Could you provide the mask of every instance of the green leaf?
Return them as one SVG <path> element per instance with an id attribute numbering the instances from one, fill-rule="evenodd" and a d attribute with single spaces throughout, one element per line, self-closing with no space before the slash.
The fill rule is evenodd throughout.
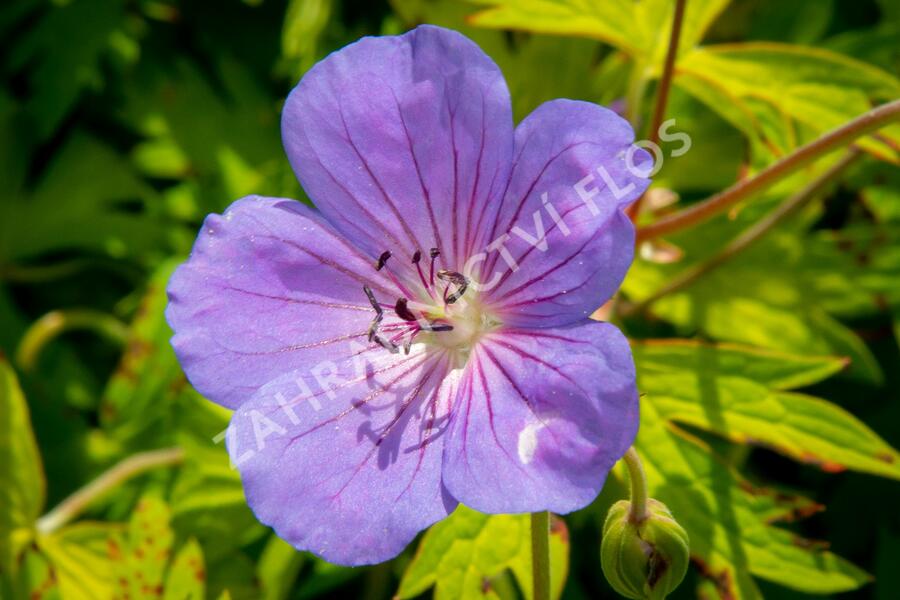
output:
<path id="1" fill-rule="evenodd" d="M 845 560 L 790 532 L 772 525 L 775 521 L 795 519 L 816 510 L 813 504 L 771 490 L 756 488 L 712 454 L 707 446 L 668 425 L 656 407 L 656 397 L 649 392 L 641 404 L 641 426 L 636 445 L 645 465 L 651 496 L 667 504 L 674 516 L 690 535 L 692 558 L 703 576 L 711 580 L 720 597 L 739 599 L 762 599 L 761 594 L 749 574 L 797 590 L 812 593 L 833 593 L 855 589 L 870 580 L 869 576 Z M 644 379 L 639 376 L 640 387 L 646 386 Z"/>
<path id="2" fill-rule="evenodd" d="M 125 535 L 121 535 L 110 541 L 111 553 L 115 560 L 115 571 L 118 588 L 116 597 L 129 598 L 133 600 L 158 598 L 162 594 L 167 566 L 171 556 L 174 536 L 169 524 L 170 510 L 163 501 L 152 496 L 145 496 L 135 506 Z"/>
<path id="3" fill-rule="evenodd" d="M 551 595 L 555 598 L 561 598 L 568 576 L 570 547 L 568 530 L 564 520 L 556 515 L 551 515 L 550 532 L 550 567 Z M 530 542 L 522 545 L 522 550 L 512 562 L 511 568 L 518 584 L 526 600 L 531 600 L 533 596 L 533 581 L 532 548 Z"/>
<path id="4" fill-rule="evenodd" d="M 34 524 L 45 504 L 46 486 L 40 454 L 32 430 L 28 407 L 14 372 L 5 358 L 0 353 L 0 504 L 3 508 L 0 512 L 0 573 L 14 574 L 17 559 L 34 534 Z"/>
<path id="5" fill-rule="evenodd" d="M 196 541 L 191 539 L 178 551 L 166 576 L 164 600 L 205 600 L 205 589 L 206 573 L 202 549 Z"/>
<path id="6" fill-rule="evenodd" d="M 78 248 L 115 256 L 121 256 L 165 247 L 165 232 L 160 222 L 149 218 L 149 202 L 156 196 L 153 191 L 117 153 L 100 141 L 81 133 L 74 133 L 57 152 L 33 191 L 0 204 L 0 262 L 13 262 L 50 252 Z M 142 209 L 138 211 L 125 209 L 123 203 L 138 200 Z M 103 173 L 102 177 L 85 177 L 85 173 Z"/>
<path id="7" fill-rule="evenodd" d="M 868 225 L 850 225 L 838 231 L 824 230 L 807 240 L 807 249 L 801 267 L 810 285 L 814 286 L 814 292 L 824 308 L 833 314 L 852 318 L 881 315 L 887 309 L 900 309 L 900 288 L 896 284 L 900 266 L 900 224 L 890 223 L 882 226 Z"/>
<path id="8" fill-rule="evenodd" d="M 728 4 L 728 0 L 707 0 L 687 3 L 680 41 L 675 83 L 717 112 L 749 137 L 756 152 L 767 158 L 771 147 L 785 151 L 798 144 L 783 145 L 783 138 L 794 134 L 791 118 L 817 134 L 844 123 L 869 109 L 871 100 L 892 99 L 900 95 L 900 80 L 874 66 L 824 49 L 769 42 L 756 42 L 709 46 L 698 46 L 707 30 Z M 644 66 L 641 76 L 659 76 L 665 55 L 674 3 L 657 0 L 634 2 L 623 0 L 585 3 L 577 0 L 484 0 L 489 7 L 472 16 L 469 22 L 482 27 L 517 29 L 539 33 L 593 38 L 616 46 Z M 900 124 L 883 129 L 881 134 L 890 141 L 886 144 L 871 136 L 859 144 L 877 156 L 895 162 L 900 160 L 895 149 L 900 141 Z M 773 109 L 787 118 L 773 124 L 770 117 Z"/>
<path id="9" fill-rule="evenodd" d="M 198 219 L 210 212 L 220 211 L 228 204 L 242 196 L 253 194 L 300 198 L 304 197 L 283 154 L 276 103 L 247 65 L 219 54 L 211 65 L 201 65 L 180 56 L 174 64 L 145 63 L 134 77 L 126 81 L 124 107 L 119 116 L 126 125 L 146 136 L 146 140 L 135 148 L 131 159 L 142 171 L 151 176 L 168 175 L 196 184 L 181 190 L 188 190 L 190 210 L 185 216 Z"/>
<path id="10" fill-rule="evenodd" d="M 610 44 L 634 54 L 640 54 L 644 47 L 641 43 L 644 37 L 640 30 L 632 3 L 625 0 L 614 0 L 607 2 L 595 2 L 588 4 L 572 0 L 557 2 L 550 0 L 528 0 L 522 1 L 498 0 L 484 3 L 491 7 L 472 16 L 470 21 L 477 26 L 495 28 L 513 29 L 561 35 L 591 37 Z"/>
<path id="11" fill-rule="evenodd" d="M 38 545 L 50 561 L 58 583 L 61 596 L 67 600 L 99 600 L 111 598 L 114 590 L 113 569 L 113 548 L 110 544 L 110 538 L 122 531 L 120 526 L 103 523 L 79 522 L 64 528 L 55 533 L 38 537 Z"/>
<path id="12" fill-rule="evenodd" d="M 491 589 L 491 579 L 499 577 L 506 569 L 512 569 L 526 597 L 531 597 L 530 515 L 485 515 L 460 505 L 450 517 L 432 527 L 424 536 L 415 557 L 403 575 L 397 597 L 402 599 L 415 597 L 434 586 L 434 597 L 442 600 L 471 598 L 498 597 Z M 561 595 L 568 567 L 568 534 L 564 527 L 557 524 L 553 528 L 554 535 L 551 544 L 551 559 L 556 561 L 551 567 L 551 583 L 554 599 Z"/>
<path id="13" fill-rule="evenodd" d="M 768 42 L 745 43 L 699 47 L 681 56 L 677 64 L 678 74 L 692 79 L 681 87 L 733 122 L 736 106 L 760 116 L 759 100 L 818 134 L 834 128 L 869 110 L 872 100 L 892 99 L 900 95 L 900 80 L 876 67 L 823 49 Z M 881 158 L 895 162 L 899 160 L 895 148 L 900 141 L 900 126 L 893 125 L 883 129 L 880 135 L 890 140 L 888 144 L 871 137 L 860 141 L 860 146 Z M 724 103 L 714 97 L 724 92 L 732 99 L 732 103 Z"/>
<path id="14" fill-rule="evenodd" d="M 20 568 L 17 575 L 12 598 L 27 598 L 31 600 L 62 600 L 58 583 L 51 565 L 45 556 L 36 549 L 28 548 L 22 556 Z"/>
<path id="15" fill-rule="evenodd" d="M 284 600 L 288 598 L 304 560 L 305 556 L 287 543 L 273 534 L 267 543 L 257 564 L 257 573 L 262 586 L 264 600 Z"/>
<path id="16" fill-rule="evenodd" d="M 484 27 L 514 29 L 558 35 L 589 37 L 608 43 L 636 57 L 650 57 L 657 63 L 661 63 L 668 38 L 674 3 L 660 0 L 637 2 L 626 0 L 610 0 L 602 2 L 585 2 L 577 0 L 488 0 L 481 3 L 490 6 L 470 18 L 473 24 Z M 700 42 L 707 29 L 728 4 L 730 0 L 698 0 L 688 2 L 681 36 L 683 48 L 689 48 Z"/>
<path id="17" fill-rule="evenodd" d="M 634 347 L 635 360 L 641 376 L 641 391 L 651 395 L 653 405 L 660 417 L 702 428 L 739 443 L 760 443 L 797 460 L 815 464 L 825 470 L 833 472 L 850 469 L 900 480 L 900 455 L 869 428 L 845 410 L 824 400 L 801 394 L 785 392 L 781 388 L 812 384 L 841 368 L 842 362 L 836 359 L 801 357 L 728 347 L 723 349 L 698 343 L 636 343 Z"/>
<path id="18" fill-rule="evenodd" d="M 690 373 L 697 373 L 706 363 L 711 367 L 711 377 L 738 377 L 756 382 L 774 389 L 782 390 L 812 385 L 846 368 L 846 360 L 828 356 L 803 356 L 733 344 L 705 344 L 697 341 L 673 339 L 669 340 L 642 340 L 633 344 L 632 349 L 635 360 L 644 376 L 663 375 L 680 370 Z"/>
<path id="19" fill-rule="evenodd" d="M 334 0 L 290 0 L 285 15 L 281 38 L 282 52 L 283 57 L 292 63 L 291 75 L 296 76 L 301 74 L 311 67 L 318 54 L 317 49 L 321 41 L 321 36 L 329 23 L 329 19 L 333 10 Z"/>
<path id="20" fill-rule="evenodd" d="M 117 368 L 109 380 L 101 400 L 101 424 L 108 433 L 126 447 L 132 446 L 136 448 L 157 447 L 174 443 L 172 417 L 173 408 L 185 389 L 189 389 L 168 341 L 172 334 L 164 318 L 166 300 L 165 289 L 168 279 L 178 264 L 178 260 L 169 260 L 159 267 L 150 279 L 136 316 L 130 326 L 124 352 Z"/>
<path id="21" fill-rule="evenodd" d="M 125 17 L 122 1 L 47 3 L 45 14 L 34 24 L 25 28 L 25 34 L 15 46 L 10 58 L 11 67 L 23 70 L 28 79 L 31 93 L 27 106 L 41 138 L 47 138 L 51 135 L 85 90 L 99 90 L 104 82 L 101 59 L 111 48 L 113 34 L 120 28 Z M 66 40 L 65 51 L 59 51 L 58 40 Z"/>
<path id="22" fill-rule="evenodd" d="M 235 549 L 263 536 L 266 530 L 258 521 L 248 507 L 238 471 L 231 467 L 228 456 L 223 445 L 214 445 L 212 438 L 218 431 L 212 431 L 205 442 L 185 440 L 186 461 L 177 478 L 171 494 L 171 504 L 173 512 L 173 523 L 179 531 L 194 535 L 208 550 L 209 561 L 217 560 Z M 219 430 L 224 432 L 224 422 Z"/>
<path id="23" fill-rule="evenodd" d="M 857 335 L 827 313 L 837 302 L 828 299 L 840 297 L 845 305 L 852 296 L 855 307 L 867 302 L 872 308 L 877 307 L 870 294 L 860 296 L 864 288 L 854 281 L 852 262 L 838 253 L 834 243 L 824 246 L 812 235 L 802 237 L 790 232 L 775 231 L 720 267 L 711 271 L 689 285 L 652 303 L 649 308 L 652 313 L 676 325 L 682 334 L 689 335 L 697 331 L 716 339 L 799 354 L 845 356 L 851 361 L 847 376 L 876 383 L 882 378 L 879 366 L 871 352 Z M 672 241 L 684 250 L 684 259 L 678 263 L 658 264 L 636 259 L 623 286 L 630 299 L 638 302 L 650 296 L 678 273 L 705 260 L 753 218 L 742 214 L 736 219 L 717 218 L 687 233 L 671 237 Z M 824 255 L 831 256 L 830 262 L 822 263 Z M 889 264 L 883 272 L 890 273 Z"/>
<path id="24" fill-rule="evenodd" d="M 599 44 L 592 40 L 538 35 L 517 37 L 512 40 L 502 32 L 472 26 L 467 16 L 471 11 L 471 6 L 454 0 L 413 0 L 393 3 L 397 12 L 409 27 L 422 23 L 429 23 L 457 30 L 476 42 L 501 68 L 510 91 L 515 120 L 520 121 L 542 103 L 559 97 L 589 99 L 593 101 L 612 102 L 620 95 L 609 77 L 596 74 L 595 58 Z"/>

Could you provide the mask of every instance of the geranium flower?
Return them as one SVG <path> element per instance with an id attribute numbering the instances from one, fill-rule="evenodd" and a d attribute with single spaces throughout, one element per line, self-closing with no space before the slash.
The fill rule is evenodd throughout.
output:
<path id="1" fill-rule="evenodd" d="M 247 500 L 257 517 L 293 545 L 340 564 L 372 564 L 394 557 L 420 531 L 449 514 L 459 502 L 486 513 L 571 512 L 594 500 L 608 471 L 633 442 L 639 418 L 634 368 L 627 340 L 613 325 L 589 320 L 590 313 L 614 295 L 632 261 L 635 230 L 623 211 L 649 184 L 629 163 L 646 168 L 650 157 L 631 148 L 633 129 L 610 110 L 584 102 L 557 100 L 543 104 L 514 129 L 508 88 L 498 67 L 474 43 L 456 32 L 424 25 L 402 36 L 365 38 L 327 57 L 305 75 L 286 101 L 282 119 L 283 140 L 291 165 L 318 210 L 288 199 L 246 197 L 205 221 L 190 258 L 170 279 L 167 318 L 175 333 L 172 343 L 190 381 L 208 399 L 235 410 L 226 441 L 241 474 Z"/>

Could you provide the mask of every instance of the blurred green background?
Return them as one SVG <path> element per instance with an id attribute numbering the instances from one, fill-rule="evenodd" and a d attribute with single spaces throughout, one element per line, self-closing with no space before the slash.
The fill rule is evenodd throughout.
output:
<path id="1" fill-rule="evenodd" d="M 171 351 L 163 315 L 166 278 L 188 252 L 203 217 L 250 193 L 305 199 L 283 153 L 278 122 L 283 99 L 305 70 L 330 52 L 364 35 L 400 33 L 421 22 L 453 27 L 475 39 L 502 67 L 510 86 L 517 121 L 548 98 L 571 97 L 606 104 L 624 101 L 639 133 L 645 127 L 668 31 L 671 3 L 637 3 L 658 8 L 616 23 L 606 13 L 632 1 L 575 1 L 280 0 L 5 0 L 0 7 L 0 342 L 3 355 L 0 485 L 0 596 L 14 598 L 202 597 L 263 598 L 389 598 L 396 593 L 416 547 L 384 566 L 346 570 L 294 552 L 254 520 L 217 437 L 229 416 L 190 389 Z M 836 187 L 736 263 L 624 324 L 632 339 L 670 337 L 737 343 L 790 354 L 789 366 L 817 356 L 850 357 L 850 367 L 817 384 L 835 365 L 825 359 L 792 385 L 841 406 L 877 432 L 889 448 L 900 445 L 900 194 L 895 130 L 863 143 L 866 152 Z M 879 102 L 900 97 L 900 4 L 893 0 L 688 0 L 689 18 L 668 114 L 694 141 L 690 153 L 667 162 L 656 181 L 660 199 L 675 191 L 683 204 L 707 196 Z M 900 597 L 900 474 L 895 467 L 878 468 L 853 453 L 883 446 L 867 433 L 841 435 L 859 425 L 834 416 L 830 445 L 817 446 L 796 438 L 780 445 L 735 426 L 734 431 L 663 413 L 660 418 L 682 423 L 677 444 L 689 444 L 696 460 L 741 470 L 696 481 L 720 509 L 729 491 L 766 485 L 775 501 L 793 505 L 792 517 L 754 504 L 755 525 L 712 511 L 708 517 L 728 526 L 707 533 L 732 550 L 703 551 L 677 596 L 797 598 L 811 592 L 890 600 Z M 138 452 L 175 446 L 185 449 L 184 461 L 134 477 L 92 503 L 72 524 L 35 535 L 34 520 L 112 465 Z M 599 532 L 607 505 L 624 493 L 619 473 L 595 505 L 566 519 L 571 549 L 564 598 L 615 597 L 599 573 Z M 682 265 L 702 260 L 807 180 L 815 169 L 785 182 L 751 205 L 674 240 Z M 407 575 L 405 597 L 437 584 L 444 598 L 478 595 L 455 587 L 446 578 L 473 574 L 483 595 L 520 596 L 513 559 L 489 557 L 460 571 L 433 569 Z M 681 267 L 659 261 L 660 248 L 650 248 L 623 288 L 630 299 L 644 298 Z M 489 548 L 517 539 L 517 524 L 504 524 L 479 541 Z M 781 543 L 808 550 L 811 563 L 795 570 Z M 794 537 L 769 541 L 766 512 Z M 778 423 L 783 417 L 760 399 L 757 418 Z M 659 499 L 677 504 L 681 488 L 658 485 Z M 767 395 L 775 386 L 747 371 L 741 375 Z M 140 559 L 147 531 L 160 557 Z M 661 369 L 646 368 L 641 375 L 648 390 Z M 862 570 L 829 561 L 838 554 Z"/>

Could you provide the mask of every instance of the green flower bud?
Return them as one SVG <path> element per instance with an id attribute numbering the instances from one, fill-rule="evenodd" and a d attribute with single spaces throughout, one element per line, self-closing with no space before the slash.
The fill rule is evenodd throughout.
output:
<path id="1" fill-rule="evenodd" d="M 689 542 L 688 535 L 672 516 L 670 511 L 664 504 L 653 499 L 648 499 L 646 519 L 638 523 L 631 522 L 631 503 L 625 500 L 617 502 L 610 510 L 604 525 L 601 547 L 601 566 L 607 580 L 618 593 L 633 600 L 661 600 L 677 588 L 686 573 L 689 561 Z"/>

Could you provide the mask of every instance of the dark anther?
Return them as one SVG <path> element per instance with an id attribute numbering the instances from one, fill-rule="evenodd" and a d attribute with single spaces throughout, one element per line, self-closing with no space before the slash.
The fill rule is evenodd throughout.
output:
<path id="1" fill-rule="evenodd" d="M 420 250 L 416 250 L 413 255 L 412 258 L 412 262 L 413 264 L 417 264 L 421 259 L 421 252 Z"/>
<path id="2" fill-rule="evenodd" d="M 458 301 L 465 293 L 469 284 L 469 279 L 460 273 L 441 269 L 443 270 L 437 271 L 437 277 L 442 280 L 456 285 L 457 289 L 451 294 L 446 296 L 445 299 L 446 304 L 452 304 Z"/>
<path id="3" fill-rule="evenodd" d="M 384 348 L 388 350 L 393 354 L 397 354 L 399 350 L 399 346 L 393 342 L 380 336 L 379 334 L 374 337 L 374 341 Z"/>
<path id="4" fill-rule="evenodd" d="M 399 348 L 396 344 L 389 340 L 382 337 L 378 332 L 379 326 L 384 316 L 384 312 L 374 295 L 372 291 L 368 286 L 364 286 L 363 289 L 372 306 L 376 313 L 370 326 L 368 332 L 368 341 L 375 342 L 393 353 L 397 353 Z"/>
<path id="5" fill-rule="evenodd" d="M 435 261 L 438 256 L 440 256 L 440 251 L 438 248 L 434 247 L 430 249 L 429 253 L 431 260 L 429 272 L 429 277 L 430 285 L 433 286 L 435 282 L 434 280 L 435 274 Z"/>
<path id="6" fill-rule="evenodd" d="M 413 313 L 408 307 L 408 300 L 402 297 L 397 300 L 394 310 L 397 316 L 406 321 L 416 321 L 417 317 Z"/>
<path id="7" fill-rule="evenodd" d="M 430 324 L 421 326 L 422 331 L 437 332 L 445 332 L 453 330 L 453 326 L 448 324 Z"/>
<path id="8" fill-rule="evenodd" d="M 392 254 L 389 250 L 383 252 L 380 256 L 376 264 L 376 270 L 380 271 L 385 266 L 389 258 L 391 258 Z"/>
<path id="9" fill-rule="evenodd" d="M 375 340 L 377 334 L 377 330 L 379 325 L 383 319 L 384 314 L 382 308 L 377 301 L 372 291 L 368 286 L 364 286 L 363 289 L 365 293 L 376 313 L 376 315 L 370 325 L 368 332 L 368 339 L 370 342 Z"/>
<path id="10" fill-rule="evenodd" d="M 383 310 L 374 295 L 371 289 L 367 286 L 363 286 L 363 289 L 372 306 L 376 312 L 377 318 L 381 319 L 383 316 Z"/>

